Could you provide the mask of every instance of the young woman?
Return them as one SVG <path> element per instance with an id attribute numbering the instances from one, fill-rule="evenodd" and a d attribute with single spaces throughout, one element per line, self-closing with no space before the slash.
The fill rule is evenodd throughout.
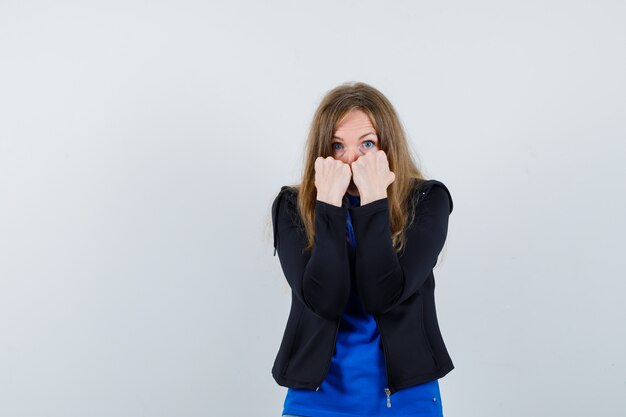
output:
<path id="1" fill-rule="evenodd" d="M 446 239 L 452 200 L 447 188 L 441 181 L 424 179 L 412 158 L 404 132 L 394 108 L 380 91 L 364 83 L 351 83 L 338 86 L 326 94 L 314 115 L 306 145 L 305 164 L 301 184 L 282 187 L 272 205 L 274 244 L 284 274 L 292 290 L 292 304 L 283 338 L 271 372 L 277 383 L 288 388 L 282 416 L 336 417 L 389 416 L 443 416 L 438 380 L 454 368 L 440 332 L 435 311 L 433 270 Z"/>

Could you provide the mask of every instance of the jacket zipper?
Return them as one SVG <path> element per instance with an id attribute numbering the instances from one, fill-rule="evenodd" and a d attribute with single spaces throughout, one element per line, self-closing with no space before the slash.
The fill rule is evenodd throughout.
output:
<path id="1" fill-rule="evenodd" d="M 319 391 L 321 385 L 325 379 L 328 372 L 331 364 L 332 362 L 332 356 L 333 356 L 336 343 L 336 340 L 338 332 L 340 325 L 340 319 L 337 323 L 335 334 L 332 346 L 333 346 L 333 351 L 332 349 L 331 354 L 326 366 L 323 376 L 317 387 L 314 391 Z"/>
<path id="2" fill-rule="evenodd" d="M 387 355 L 385 347 L 384 339 L 383 335 L 378 319 L 376 315 L 374 316 L 381 339 L 381 346 L 382 346 L 385 365 L 385 369 L 386 383 L 387 387 L 383 388 L 386 395 L 386 404 L 387 408 L 391 408 L 391 397 L 390 399 L 392 393 L 389 387 L 389 376 L 387 360 Z"/>

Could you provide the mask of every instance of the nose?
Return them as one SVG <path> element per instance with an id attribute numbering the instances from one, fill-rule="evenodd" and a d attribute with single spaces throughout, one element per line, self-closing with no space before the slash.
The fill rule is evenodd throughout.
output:
<path id="1" fill-rule="evenodd" d="M 348 164 L 350 164 L 358 159 L 359 156 L 358 151 L 351 148 L 349 148 L 346 152 L 346 156 L 345 154 L 346 159 L 344 162 Z"/>

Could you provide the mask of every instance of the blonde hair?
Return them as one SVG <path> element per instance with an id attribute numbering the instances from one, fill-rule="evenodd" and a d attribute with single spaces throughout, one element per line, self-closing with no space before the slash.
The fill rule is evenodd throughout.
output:
<path id="1" fill-rule="evenodd" d="M 309 131 L 305 149 L 304 162 L 301 183 L 290 186 L 298 193 L 297 206 L 308 240 L 307 250 L 311 250 L 314 243 L 314 212 L 317 193 L 314 182 L 315 178 L 314 162 L 319 157 L 332 156 L 332 139 L 339 123 L 353 109 L 361 110 L 368 115 L 379 139 L 379 148 L 386 153 L 389 163 L 389 168 L 395 175 L 395 180 L 387 189 L 388 202 L 390 213 L 390 225 L 393 245 L 397 253 L 403 249 L 405 241 L 404 232 L 414 217 L 413 194 L 418 184 L 425 179 L 412 157 L 404 130 L 395 110 L 387 98 L 377 89 L 363 82 L 352 82 L 339 85 L 326 93 L 314 114 Z"/>

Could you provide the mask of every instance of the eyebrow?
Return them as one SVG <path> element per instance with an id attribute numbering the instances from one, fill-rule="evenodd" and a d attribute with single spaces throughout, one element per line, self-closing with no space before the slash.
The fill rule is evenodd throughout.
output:
<path id="1" fill-rule="evenodd" d="M 373 132 L 370 132 L 366 133 L 359 138 L 359 140 L 369 135 L 375 135 L 377 134 Z M 333 136 L 333 139 L 336 139 L 343 140 L 343 139 L 337 136 Z"/>

